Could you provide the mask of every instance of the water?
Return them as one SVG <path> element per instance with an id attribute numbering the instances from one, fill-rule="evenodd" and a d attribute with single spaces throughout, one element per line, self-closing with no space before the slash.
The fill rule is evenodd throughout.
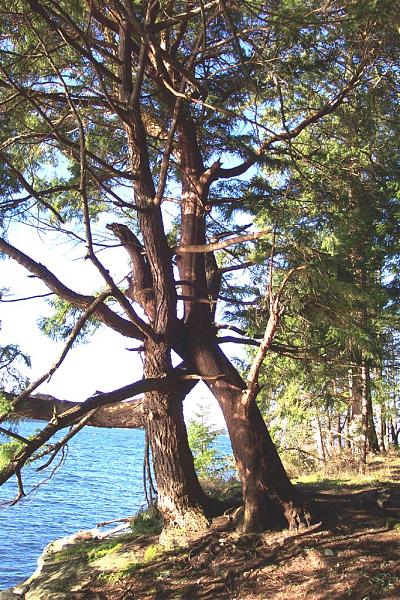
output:
<path id="1" fill-rule="evenodd" d="M 45 545 L 53 540 L 83 529 L 89 529 L 104 521 L 129 516 L 144 504 L 142 473 L 144 434 L 142 430 L 101 429 L 86 427 L 69 444 L 69 451 L 67 459 L 62 467 L 51 480 L 26 499 L 14 506 L 0 509 L 0 590 L 20 583 L 32 574 L 37 565 L 37 560 Z M 0 502 L 15 497 L 17 487 L 14 478 L 0 487 Z M 37 481 L 44 479 L 44 472 L 39 474 L 30 469 L 24 478 L 27 493 Z M 36 430 L 41 424 L 30 422 L 23 425 L 22 435 L 28 435 Z"/>
<path id="2" fill-rule="evenodd" d="M 25 500 L 12 507 L 0 508 L 0 590 L 20 583 L 29 577 L 36 568 L 38 558 L 46 544 L 53 540 L 76 532 L 80 530 L 93 528 L 98 523 L 131 515 L 145 503 L 142 481 L 142 471 L 144 440 L 144 432 L 140 430 L 102 429 L 86 427 L 69 444 L 69 451 L 66 461 L 54 477 Z M 18 489 L 14 478 L 0 487 L 0 502 L 15 497 Z M 24 477 L 26 492 L 44 478 L 44 474 L 27 468 Z M 26 421 L 20 428 L 21 435 L 28 436 L 44 424 Z M 220 436 L 217 443 L 218 449 L 222 454 L 231 454 L 231 449 L 228 436 Z"/>

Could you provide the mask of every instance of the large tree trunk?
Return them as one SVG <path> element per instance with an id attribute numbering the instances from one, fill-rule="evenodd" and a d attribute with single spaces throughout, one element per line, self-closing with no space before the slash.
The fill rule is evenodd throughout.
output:
<path id="1" fill-rule="evenodd" d="M 267 529 L 296 528 L 309 525 L 312 519 L 309 508 L 296 487 L 290 482 L 261 414 L 255 401 L 248 405 L 242 402 L 243 392 L 246 388 L 243 381 L 233 366 L 220 349 L 211 333 L 207 335 L 198 321 L 196 326 L 192 326 L 188 342 L 191 347 L 191 354 L 194 368 L 205 377 L 216 377 L 208 380 L 208 385 L 221 406 L 226 422 L 243 489 L 244 514 L 240 529 L 246 532 Z"/>
<path id="2" fill-rule="evenodd" d="M 206 529 L 209 525 L 208 517 L 214 516 L 221 507 L 218 502 L 214 501 L 203 492 L 195 472 L 193 457 L 188 442 L 186 429 L 183 416 L 182 402 L 185 392 L 181 389 L 172 389 L 170 393 L 150 392 L 146 394 L 146 403 L 148 410 L 147 425 L 153 460 L 154 473 L 157 485 L 158 501 L 158 507 L 163 517 L 165 525 L 178 527 L 188 531 L 198 531 Z M 145 360 L 144 369 L 146 377 L 161 376 L 172 370 L 168 348 L 164 342 L 147 342 L 145 346 Z"/>
<path id="3" fill-rule="evenodd" d="M 207 265 L 203 253 L 189 252 L 181 254 L 178 261 L 184 304 L 184 326 L 186 331 L 185 340 L 175 340 L 177 346 L 181 346 L 182 354 L 192 368 L 206 379 L 224 414 L 243 489 L 244 511 L 242 526 L 243 531 L 253 531 L 269 528 L 296 527 L 310 523 L 310 514 L 304 507 L 300 494 L 290 482 L 266 427 L 255 401 L 245 401 L 243 393 L 247 388 L 240 376 L 218 346 L 212 320 L 214 306 L 206 303 L 219 293 L 211 282 L 213 267 L 208 260 Z M 210 182 L 214 168 L 219 168 L 219 162 L 205 170 L 197 139 L 196 128 L 189 116 L 182 114 L 178 124 L 181 168 L 183 173 L 181 217 L 182 223 L 180 243 L 182 247 L 206 243 L 205 230 L 205 216 Z"/>
<path id="4" fill-rule="evenodd" d="M 359 472 L 365 472 L 366 464 L 368 429 L 368 401 L 367 376 L 364 361 L 359 360 L 356 367 L 351 368 L 351 374 L 350 381 L 351 385 L 350 389 L 351 399 L 351 420 L 349 428 L 353 454 L 358 458 Z"/>

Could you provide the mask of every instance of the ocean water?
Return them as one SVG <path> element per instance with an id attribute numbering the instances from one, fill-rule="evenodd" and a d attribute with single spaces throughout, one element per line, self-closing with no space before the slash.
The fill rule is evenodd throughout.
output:
<path id="1" fill-rule="evenodd" d="M 131 515 L 145 504 L 143 489 L 142 472 L 144 445 L 144 434 L 143 430 L 107 429 L 86 427 L 69 442 L 69 451 L 65 462 L 52 478 L 15 506 L 0 506 L 0 591 L 25 581 L 36 569 L 37 559 L 46 545 L 53 540 L 86 529 L 94 528 L 98 523 Z M 32 468 L 27 467 L 23 475 L 25 491 L 29 492 L 39 482 L 45 478 L 45 472 L 38 473 Z M 0 505 L 16 496 L 17 486 L 14 478 L 0 487 Z M 44 424 L 32 421 L 23 423 L 19 431 L 27 437 Z M 221 454 L 231 454 L 231 449 L 228 436 L 220 436 L 216 443 Z"/>
<path id="2" fill-rule="evenodd" d="M 104 429 L 86 427 L 70 441 L 68 455 L 65 462 L 51 480 L 41 486 L 24 500 L 12 507 L 0 506 L 0 590 L 20 583 L 30 576 L 36 568 L 38 558 L 46 544 L 53 540 L 83 529 L 93 528 L 98 523 L 131 515 L 145 503 L 142 478 L 144 434 L 142 430 Z M 32 468 L 27 468 L 24 477 L 24 484 L 27 492 L 45 478 L 45 472 L 38 473 Z M 17 486 L 14 478 L 0 487 L 0 504 L 16 496 Z M 44 424 L 25 422 L 21 435 L 29 435 Z"/>

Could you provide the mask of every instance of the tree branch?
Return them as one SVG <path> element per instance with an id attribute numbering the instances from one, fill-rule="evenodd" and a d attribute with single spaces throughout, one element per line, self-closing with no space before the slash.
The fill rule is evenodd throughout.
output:
<path id="1" fill-rule="evenodd" d="M 319 120 L 335 111 L 357 84 L 365 67 L 365 61 L 363 61 L 353 76 L 340 92 L 329 102 L 324 105 L 317 111 L 304 119 L 295 127 L 291 130 L 286 129 L 282 132 L 276 133 L 266 138 L 259 148 L 254 153 L 254 155 L 235 167 L 227 169 L 220 168 L 214 175 L 214 181 L 221 178 L 227 178 L 238 177 L 242 175 L 260 160 L 265 152 L 275 143 L 279 141 L 290 141 L 296 138 L 305 129 L 309 126 L 319 121 Z"/>
<path id="2" fill-rule="evenodd" d="M 213 252 L 236 244 L 254 240 L 267 235 L 273 231 L 269 228 L 268 229 L 264 229 L 251 233 L 240 236 L 236 236 L 225 240 L 207 244 L 195 245 L 177 246 L 172 249 L 173 253 L 178 255 L 190 253 L 204 253 Z"/>
<path id="3" fill-rule="evenodd" d="M 145 425 L 145 417 L 146 413 L 144 399 L 140 398 L 133 400 L 128 400 L 98 408 L 95 414 L 91 416 L 87 424 L 94 427 L 105 428 L 143 428 Z M 19 401 L 12 414 L 17 418 L 38 420 L 48 422 L 56 415 L 60 415 L 73 408 L 81 406 L 81 402 L 76 402 L 69 400 L 62 400 L 46 394 L 38 393 L 24 398 Z M 13 394 L 3 392 L 11 403 L 17 396 Z"/>
<path id="4" fill-rule="evenodd" d="M 71 303 L 74 306 L 85 310 L 95 301 L 95 297 L 77 293 L 66 286 L 50 271 L 42 264 L 35 261 L 30 257 L 10 244 L 4 239 L 0 237 L 0 252 L 2 252 L 17 262 L 31 273 L 43 281 L 55 294 Z M 124 336 L 134 338 L 143 341 L 146 336 L 136 325 L 120 316 L 113 311 L 105 304 L 101 302 L 96 308 L 94 314 L 99 320 Z"/>

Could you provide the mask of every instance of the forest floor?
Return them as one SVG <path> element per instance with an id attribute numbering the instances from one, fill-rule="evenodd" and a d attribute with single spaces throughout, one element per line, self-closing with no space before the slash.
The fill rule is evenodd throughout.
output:
<path id="1" fill-rule="evenodd" d="M 400 593 L 400 458 L 393 457 L 389 460 L 374 458 L 369 466 L 369 474 L 363 477 L 305 478 L 297 483 L 314 501 L 322 522 L 304 531 L 240 535 L 236 533 L 227 518 L 216 519 L 208 533 L 191 540 L 187 546 L 167 551 L 159 545 L 157 535 L 125 536 L 108 543 L 90 541 L 73 551 L 65 551 L 52 562 L 56 586 L 51 587 L 52 576 L 49 570 L 43 573 L 46 583 L 44 590 L 36 580 L 24 596 L 28 600 L 52 599 L 93 600 L 167 600 L 171 599 L 284 600 L 352 599 L 357 600 L 399 600 Z M 85 571 L 82 548 L 91 558 Z M 72 585 L 74 569 L 80 585 Z M 64 569 L 67 579 L 59 579 Z"/>

